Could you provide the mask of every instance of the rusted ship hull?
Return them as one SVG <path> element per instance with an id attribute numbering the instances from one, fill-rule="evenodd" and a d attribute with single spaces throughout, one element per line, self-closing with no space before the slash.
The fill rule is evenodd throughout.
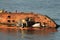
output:
<path id="1" fill-rule="evenodd" d="M 38 28 L 32 27 L 23 27 L 25 28 L 13 26 L 9 27 L 6 25 L 1 25 L 0 28 L 0 30 L 4 30 L 4 31 L 8 29 L 11 31 L 12 30 L 16 31 L 21 30 L 47 30 L 47 31 L 51 29 L 54 30 L 52 29 L 57 29 L 55 27 L 51 28 L 53 27 L 44 28 L 38 27 L 40 28 L 36 27 Z"/>
<path id="2" fill-rule="evenodd" d="M 0 13 L 0 24 L 2 25 L 3 24 L 3 25 L 8 25 L 8 26 L 11 26 L 12 25 L 13 26 L 19 27 L 20 29 L 29 29 L 30 27 L 28 28 L 27 27 L 30 26 L 30 25 L 27 24 L 31 24 L 31 26 L 33 25 L 32 23 L 36 24 L 36 23 L 40 23 L 40 26 L 37 28 L 37 26 L 36 27 L 37 29 L 39 28 L 43 28 L 44 26 L 45 28 L 50 28 L 50 27 L 55 28 L 57 26 L 56 23 L 51 18 L 45 15 L 39 14 L 38 13 L 33 13 L 33 12 L 29 13 L 27 12 L 27 13 L 26 12 L 18 12 L 16 11 L 16 12 L 7 12 L 7 11 L 3 11 Z M 26 19 L 30 20 L 29 19 L 33 19 L 33 21 L 31 22 L 31 21 L 29 21 L 27 22 Z M 21 27 L 20 24 L 23 24 L 23 26 Z M 13 27 L 8 27 L 8 28 L 13 28 Z M 25 28 L 22 28 L 25 25 Z M 33 29 L 35 29 L 34 27 Z M 30 18 L 28 19 L 28 18 Z M 23 20 L 24 19 L 24 20 Z M 23 22 L 22 21 L 23 21 Z M 23 24 L 24 23 L 24 24 Z M 35 27 L 35 26 L 34 26 Z M 32 28 L 32 27 L 31 27 Z"/>

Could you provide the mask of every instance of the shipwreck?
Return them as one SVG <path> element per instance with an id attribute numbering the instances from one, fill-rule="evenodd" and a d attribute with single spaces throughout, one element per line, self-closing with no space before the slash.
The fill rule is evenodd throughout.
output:
<path id="1" fill-rule="evenodd" d="M 56 28 L 57 26 L 58 25 L 54 22 L 56 21 L 54 21 L 49 17 L 47 15 L 37 14 L 39 13 L 27 12 L 16 12 L 18 11 L 14 12 L 9 12 L 4 10 L 0 10 L 0 25 L 7 25 L 7 27 L 14 27 L 14 26 L 22 28 Z"/>

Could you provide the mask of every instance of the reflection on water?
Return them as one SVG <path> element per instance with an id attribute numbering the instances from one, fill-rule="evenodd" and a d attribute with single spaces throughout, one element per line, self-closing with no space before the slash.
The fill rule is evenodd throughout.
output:
<path id="1" fill-rule="evenodd" d="M 3 39 L 3 40 L 40 40 L 41 39 L 41 40 L 44 40 L 45 39 L 48 40 L 49 38 L 54 37 L 52 36 L 52 33 L 54 36 L 55 32 L 57 32 L 57 30 L 55 28 L 48 28 L 43 30 L 17 30 L 17 29 L 4 29 L 4 28 L 0 28 L 0 33 L 2 33 L 2 34 L 0 34 L 0 39 Z M 3 38 L 1 38 L 2 36 Z M 43 38 L 45 38 L 43 39 Z M 48 38 L 47 37 L 48 37 Z M 47 39 L 46 38 L 47 38 Z"/>

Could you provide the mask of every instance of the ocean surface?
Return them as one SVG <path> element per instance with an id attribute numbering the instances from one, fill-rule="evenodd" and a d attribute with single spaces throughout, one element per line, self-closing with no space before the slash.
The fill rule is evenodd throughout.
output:
<path id="1" fill-rule="evenodd" d="M 59 25 L 60 25 L 60 0 L 0 0 L 0 10 L 4 9 L 5 10 L 11 12 L 15 12 L 17 10 L 19 12 L 34 12 L 39 13 L 44 15 L 48 15 L 50 17 Z M 15 32 L 13 31 L 9 31 L 5 30 L 7 31 L 4 30 L 0 31 L 0 40 L 60 40 L 60 26 L 59 28 L 55 30 L 56 29 L 52 29 L 56 31 L 53 31 L 51 29 L 51 32 L 45 31 L 31 31 L 25 30 L 27 31 L 23 30 L 20 30 L 19 32 L 19 30 Z"/>

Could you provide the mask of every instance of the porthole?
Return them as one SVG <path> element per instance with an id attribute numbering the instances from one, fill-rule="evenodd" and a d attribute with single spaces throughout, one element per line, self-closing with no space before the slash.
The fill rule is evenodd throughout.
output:
<path id="1" fill-rule="evenodd" d="M 10 23 L 12 21 L 8 20 L 6 20 Z"/>
<path id="2" fill-rule="evenodd" d="M 12 20 L 12 22 L 15 22 L 15 20 Z"/>
<path id="3" fill-rule="evenodd" d="M 11 16 L 8 16 L 8 18 L 11 18 Z"/>

